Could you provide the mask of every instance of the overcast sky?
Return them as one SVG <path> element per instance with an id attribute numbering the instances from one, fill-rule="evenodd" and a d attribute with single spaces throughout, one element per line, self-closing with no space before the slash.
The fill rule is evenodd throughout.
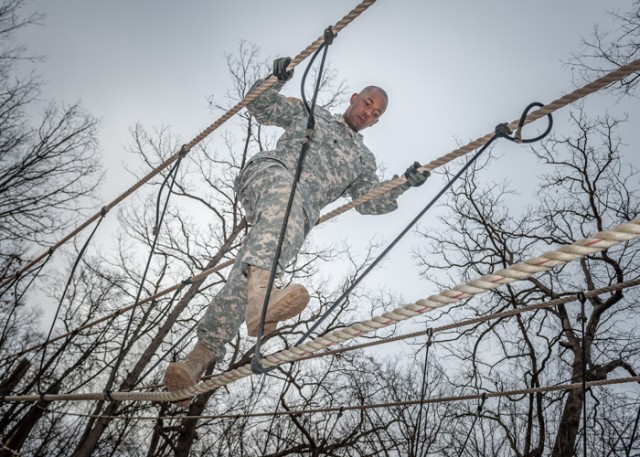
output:
<path id="1" fill-rule="evenodd" d="M 573 89 L 571 71 L 563 64 L 598 23 L 606 30 L 612 23 L 607 11 L 629 10 L 632 0 L 444 1 L 379 0 L 343 31 L 330 48 L 329 59 L 354 92 L 368 83 L 385 87 L 390 95 L 390 106 L 379 124 L 364 133 L 366 143 L 390 172 L 401 172 L 415 160 L 425 163 L 491 131 L 497 123 L 514 120 L 531 101 L 548 102 Z M 43 96 L 70 103 L 80 100 L 89 111 L 101 119 L 101 147 L 108 173 L 104 188 L 104 202 L 110 201 L 134 182 L 123 170 L 133 158 L 122 151 L 129 139 L 128 128 L 137 121 L 147 126 L 167 125 L 187 142 L 218 117 L 209 112 L 207 96 L 222 97 L 231 84 L 223 54 L 235 52 L 241 39 L 259 45 L 264 56 L 294 56 L 359 3 L 355 0 L 287 1 L 122 0 L 33 0 L 29 6 L 45 15 L 43 26 L 26 29 L 21 35 L 30 52 L 48 57 L 36 67 L 46 80 Z M 348 213 L 319 231 L 315 239 L 343 239 L 355 245 L 376 235 L 390 240 L 437 191 L 439 184 L 436 178 L 430 185 L 404 195 L 398 213 L 374 219 Z M 423 289 L 409 255 L 414 239 L 403 243 L 374 278 L 399 289 L 413 302 L 436 291 Z M 506 154 L 494 174 L 526 182 L 527 170 L 520 167 L 523 148 L 499 143 L 495 149 L 502 148 Z M 634 104 L 627 99 L 607 109 L 630 112 L 633 123 Z M 298 95 L 298 84 L 290 84 L 285 88 L 287 94 Z M 637 148 L 638 137 L 628 136 L 625 141 Z M 566 119 L 567 110 L 557 116 L 559 128 Z M 591 103 L 610 104 L 612 99 L 597 98 Z M 521 191 L 530 197 L 536 191 L 533 187 Z"/>

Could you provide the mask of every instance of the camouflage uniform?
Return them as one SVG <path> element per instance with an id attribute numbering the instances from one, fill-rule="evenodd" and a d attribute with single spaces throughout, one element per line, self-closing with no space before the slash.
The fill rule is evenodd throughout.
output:
<path id="1" fill-rule="evenodd" d="M 248 106 L 249 111 L 262 125 L 276 125 L 285 129 L 274 150 L 261 152 L 253 156 L 236 180 L 235 189 L 245 210 L 247 220 L 251 227 L 224 286 L 216 296 L 198 325 L 198 336 L 220 361 L 225 352 L 224 345 L 234 337 L 243 321 L 246 302 L 246 272 L 248 264 L 270 271 L 302 145 L 306 138 L 307 115 L 302 102 L 278 94 L 284 82 L 278 82 Z M 312 139 L 304 161 L 302 173 L 298 184 L 279 263 L 280 270 L 297 254 L 310 228 L 314 226 L 323 207 L 344 195 L 356 199 L 383 184 L 377 178 L 375 157 L 363 143 L 362 135 L 352 130 L 345 122 L 342 115 L 332 114 L 319 106 L 314 111 L 316 121 Z M 397 209 L 396 198 L 410 187 L 406 184 L 355 208 L 361 214 L 383 214 Z"/>

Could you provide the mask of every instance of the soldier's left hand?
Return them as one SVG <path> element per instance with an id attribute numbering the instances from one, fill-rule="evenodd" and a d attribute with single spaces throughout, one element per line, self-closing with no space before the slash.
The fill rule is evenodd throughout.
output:
<path id="1" fill-rule="evenodd" d="M 293 70 L 287 71 L 287 68 L 291 61 L 291 57 L 282 57 L 274 60 L 273 67 L 273 74 L 281 81 L 286 81 L 290 80 L 293 76 Z"/>
<path id="2" fill-rule="evenodd" d="M 404 175 L 407 180 L 408 184 L 413 187 L 418 187 L 425 183 L 427 179 L 430 175 L 430 171 L 426 170 L 422 171 L 417 170 L 422 166 L 417 161 L 407 169 Z"/>

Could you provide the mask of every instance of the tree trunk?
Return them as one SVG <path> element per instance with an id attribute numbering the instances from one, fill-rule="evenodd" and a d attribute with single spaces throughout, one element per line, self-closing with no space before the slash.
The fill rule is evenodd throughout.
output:
<path id="1" fill-rule="evenodd" d="M 17 385 L 27 372 L 31 365 L 31 363 L 25 358 L 23 358 L 18 365 L 11 375 L 4 381 L 0 385 L 0 395 L 5 396 L 12 392 L 16 385 Z"/>
<path id="2" fill-rule="evenodd" d="M 0 395 L 3 396 L 9 395 L 28 371 L 32 363 L 23 358 L 10 376 L 5 380 L 4 380 L 0 386 Z M 15 403 L 6 410 L 4 415 L 0 421 L 0 431 L 4 431 L 13 420 L 16 414 L 16 410 L 19 404 Z"/>
<path id="3" fill-rule="evenodd" d="M 175 450 L 176 457 L 184 456 L 188 456 L 197 437 L 196 428 L 198 419 L 183 419 L 181 428 Z M 199 396 L 191 405 L 188 412 L 188 416 L 200 416 L 204 410 L 210 398 L 214 394 L 214 390 Z"/>
<path id="4" fill-rule="evenodd" d="M 556 437 L 554 446 L 551 457 L 567 457 L 575 455 L 576 448 L 575 444 L 580 424 L 581 414 L 583 402 L 582 393 L 581 389 L 575 389 L 569 391 Z"/>
<path id="5" fill-rule="evenodd" d="M 16 425 L 9 433 L 7 438 L 3 443 L 0 452 L 0 457 L 14 457 L 16 453 L 20 454 L 20 449 L 41 417 L 47 412 L 46 407 L 51 402 L 38 401 L 30 410 Z M 59 391 L 59 384 L 56 383 L 44 393 L 49 394 L 57 394 Z"/>

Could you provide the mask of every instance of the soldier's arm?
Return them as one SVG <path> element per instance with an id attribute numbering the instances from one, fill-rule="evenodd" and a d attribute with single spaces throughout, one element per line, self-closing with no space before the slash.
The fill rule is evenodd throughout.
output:
<path id="1" fill-rule="evenodd" d="M 304 113 L 304 109 L 302 101 L 280 95 L 279 93 L 286 81 L 278 81 L 247 106 L 248 111 L 263 125 L 275 125 L 284 128 L 289 127 L 294 119 Z M 260 79 L 253 85 L 251 90 L 260 85 L 264 80 Z"/>

